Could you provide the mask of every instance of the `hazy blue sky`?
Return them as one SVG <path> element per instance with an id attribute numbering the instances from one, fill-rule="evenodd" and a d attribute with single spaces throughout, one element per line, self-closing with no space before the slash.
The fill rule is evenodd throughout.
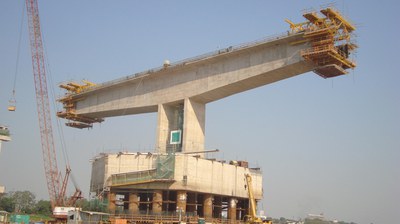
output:
<path id="1" fill-rule="evenodd" d="M 400 205 L 400 97 L 399 93 L 400 75 L 398 71 L 400 46 L 399 35 L 399 1 L 337 1 L 337 7 L 358 26 L 357 37 L 359 47 L 356 59 L 359 66 L 347 76 L 326 80 L 312 73 L 302 75 L 227 98 L 207 105 L 206 124 L 206 147 L 222 149 L 216 156 L 227 160 L 231 159 L 248 160 L 252 166 L 261 166 L 264 178 L 264 200 L 259 204 L 271 217 L 303 218 L 309 213 L 324 213 L 328 218 L 361 223 L 400 223 L 399 209 Z M 56 86 L 61 81 L 86 79 L 99 83 L 160 66 L 165 59 L 175 61 L 287 31 L 289 27 L 283 20 L 288 18 L 296 22 L 303 21 L 301 10 L 313 7 L 317 10 L 325 1 L 137 1 L 39 1 L 40 18 L 53 82 L 51 86 L 59 97 L 62 93 Z M 4 144 L 0 157 L 0 183 L 6 186 L 8 191 L 31 190 L 40 198 L 48 199 L 43 166 L 36 108 L 26 15 L 22 18 L 23 0 L 1 0 L 0 8 L 0 123 L 10 126 L 14 141 Z M 91 167 L 89 160 L 100 152 L 135 151 L 153 151 L 156 131 L 156 113 L 107 119 L 90 130 L 63 128 L 74 176 L 87 197 L 88 196 Z M 13 113 L 7 111 L 7 105 L 12 91 L 17 59 L 18 40 L 21 21 L 23 25 L 16 91 L 17 111 Z M 65 165 L 60 154 L 59 169 L 63 171 Z"/>

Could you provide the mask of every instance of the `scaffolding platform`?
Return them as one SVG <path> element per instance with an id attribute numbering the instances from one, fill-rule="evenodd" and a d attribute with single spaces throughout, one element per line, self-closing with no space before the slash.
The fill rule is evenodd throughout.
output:
<path id="1" fill-rule="evenodd" d="M 344 18 L 337 10 L 332 7 L 328 7 L 320 10 L 320 14 L 316 10 L 306 11 L 303 15 L 308 21 L 296 24 L 290 22 L 292 31 L 296 30 L 299 32 L 303 32 L 303 36 L 308 43 L 309 41 L 310 47 L 301 51 L 300 53 L 303 58 L 318 66 L 314 71 L 317 74 L 324 78 L 330 78 L 342 75 L 347 74 L 347 69 L 352 69 L 356 67 L 356 63 L 350 58 L 350 55 L 358 46 L 351 41 L 351 34 L 356 28 L 350 21 Z"/>

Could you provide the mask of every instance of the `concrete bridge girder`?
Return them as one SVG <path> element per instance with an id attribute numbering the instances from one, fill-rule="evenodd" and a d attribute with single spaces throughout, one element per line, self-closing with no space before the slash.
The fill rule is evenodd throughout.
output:
<path id="1" fill-rule="evenodd" d="M 159 104 L 167 104 L 181 101 L 187 98 L 193 98 L 197 101 L 207 103 L 244 91 L 312 70 L 313 66 L 305 62 L 299 54 L 300 50 L 307 48 L 307 44 L 293 46 L 289 44 L 295 38 L 291 36 L 244 49 L 202 60 L 174 68 L 170 68 L 154 73 L 130 79 L 124 82 L 75 95 L 84 99 L 77 102 L 76 113 L 90 117 L 107 117 L 150 112 L 157 112 Z M 289 65 L 295 65 L 296 72 Z M 293 73 L 286 76 L 282 73 Z"/>
<path id="2" fill-rule="evenodd" d="M 76 114 L 92 118 L 100 118 L 152 112 L 158 112 L 157 142 L 156 147 L 159 152 L 166 152 L 173 146 L 175 151 L 193 152 L 204 150 L 205 122 L 205 105 L 210 102 L 238 93 L 268 84 L 313 70 L 315 66 L 302 58 L 300 51 L 309 47 L 308 43 L 294 45 L 290 44 L 303 38 L 301 34 L 296 34 L 261 43 L 231 51 L 182 64 L 165 68 L 155 72 L 141 75 L 136 77 L 129 77 L 125 80 L 106 85 L 101 85 L 82 93 L 71 96 L 80 99 L 76 101 Z M 170 141 L 170 133 L 174 130 L 181 130 L 182 143 L 171 146 Z M 184 111 L 177 117 L 179 105 Z"/>

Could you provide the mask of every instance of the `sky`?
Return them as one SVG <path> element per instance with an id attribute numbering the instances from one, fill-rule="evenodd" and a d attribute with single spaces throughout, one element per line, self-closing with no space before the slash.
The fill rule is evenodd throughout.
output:
<path id="1" fill-rule="evenodd" d="M 347 75 L 331 79 L 324 79 L 311 72 L 232 96 L 206 105 L 206 149 L 221 149 L 214 157 L 229 160 L 248 160 L 251 166 L 260 166 L 263 172 L 264 198 L 258 205 L 268 216 L 299 219 L 308 215 L 324 213 L 327 218 L 359 223 L 400 223 L 399 209 L 400 205 L 400 104 L 398 64 L 400 48 L 398 23 L 400 3 L 396 1 L 350 1 L 338 0 L 335 6 L 357 26 L 356 37 L 359 48 L 355 57 L 358 66 Z M 328 2 L 315 0 L 251 1 L 174 1 L 93 1 L 39 1 L 39 10 L 48 66 L 49 89 L 54 89 L 56 99 L 64 93 L 56 86 L 62 81 L 87 79 L 98 84 L 159 66 L 167 59 L 173 62 L 223 48 L 261 39 L 268 36 L 286 32 L 290 28 L 284 19 L 302 23 L 302 10 L 312 8 L 317 9 Z M 1 0 L 0 6 L 0 124 L 9 125 L 13 140 L 3 144 L 0 156 L 0 184 L 6 186 L 6 191 L 30 190 L 40 199 L 48 199 L 40 142 L 26 14 L 22 0 Z M 89 196 L 91 166 L 90 159 L 101 152 L 138 151 L 143 152 L 154 151 L 157 115 L 153 113 L 111 118 L 87 131 L 63 127 L 63 134 L 73 174 L 85 197 Z M 59 170 L 64 171 L 65 160 L 62 156 L 59 135 L 54 132 Z M 16 112 L 7 112 L 8 101 L 12 96 L 14 79 L 16 80 Z M 58 130 L 56 120 L 53 116 L 53 131 Z M 60 110 L 61 104 L 51 110 Z"/>

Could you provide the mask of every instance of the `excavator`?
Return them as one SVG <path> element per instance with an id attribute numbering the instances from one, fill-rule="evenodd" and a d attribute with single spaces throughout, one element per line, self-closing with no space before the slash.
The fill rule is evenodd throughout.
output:
<path id="1" fill-rule="evenodd" d="M 245 178 L 246 180 L 248 193 L 249 199 L 249 214 L 244 216 L 244 223 L 247 224 L 272 224 L 272 220 L 264 219 L 266 220 L 264 220 L 256 215 L 256 203 L 253 192 L 252 182 L 252 178 L 250 174 L 245 174 Z"/>

